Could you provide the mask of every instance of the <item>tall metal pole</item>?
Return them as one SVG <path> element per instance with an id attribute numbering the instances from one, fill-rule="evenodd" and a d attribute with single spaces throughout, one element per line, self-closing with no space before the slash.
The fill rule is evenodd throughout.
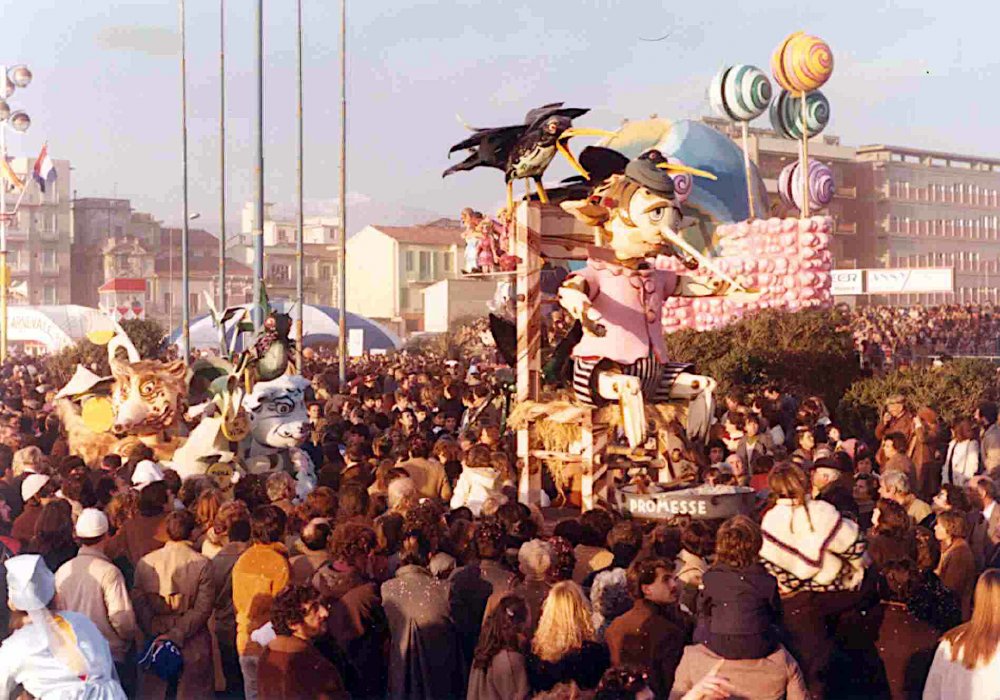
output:
<path id="1" fill-rule="evenodd" d="M 220 311 L 226 308 L 226 170 L 225 109 L 225 35 L 224 31 L 225 21 L 225 0 L 220 0 L 220 115 L 219 122 L 220 144 L 220 222 L 218 270 L 219 278 L 219 307 Z M 220 328 L 220 333 L 224 336 L 225 332 L 224 328 Z"/>
<path id="2" fill-rule="evenodd" d="M 6 182 L 4 177 L 0 176 L 0 362 L 5 362 L 7 358 L 8 334 L 8 314 L 7 303 L 8 299 L 9 273 L 7 263 L 7 227 L 6 204 Z M 5 119 L 0 124 L 0 156 L 6 163 L 6 131 L 7 123 Z M 7 65 L 0 65 L 0 80 L 6 80 L 7 72 Z"/>
<path id="3" fill-rule="evenodd" d="M 297 366 L 302 369 L 303 335 L 304 289 L 305 266 L 304 261 L 304 222 L 303 199 L 303 63 L 302 36 L 302 0 L 297 0 L 297 132 L 298 136 L 297 171 L 297 204 L 298 208 L 297 221 L 296 256 L 296 292 L 297 298 L 296 305 L 297 311 L 296 328 Z"/>
<path id="4" fill-rule="evenodd" d="M 347 366 L 346 292 L 346 154 L 347 113 L 346 80 L 346 10 L 347 0 L 341 0 L 341 42 L 340 53 L 341 75 L 341 141 L 340 164 L 340 205 L 338 274 L 339 336 L 338 340 L 339 360 L 339 377 L 342 388 L 346 382 Z"/>
<path id="5" fill-rule="evenodd" d="M 253 264 L 254 282 L 255 286 L 254 293 L 253 324 L 256 331 L 263 326 L 264 314 L 263 306 L 264 252 L 263 230 L 264 224 L 264 166 L 263 141 L 263 0 L 256 0 L 256 44 L 257 114 L 255 128 L 255 164 L 254 164 L 256 212 L 252 233 L 254 253 Z"/>
<path id="6" fill-rule="evenodd" d="M 188 221 L 188 147 L 187 126 L 186 63 L 185 0 L 180 0 L 179 6 L 180 12 L 181 38 L 181 95 L 182 117 L 182 171 L 183 215 L 181 247 L 182 303 L 182 344 L 181 348 L 184 362 L 188 364 L 190 357 L 190 324 L 189 255 L 188 244 L 189 240 Z"/>

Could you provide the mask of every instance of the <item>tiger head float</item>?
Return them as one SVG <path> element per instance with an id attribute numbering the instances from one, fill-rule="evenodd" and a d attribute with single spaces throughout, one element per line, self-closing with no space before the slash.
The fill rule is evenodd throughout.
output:
<path id="1" fill-rule="evenodd" d="M 109 362 L 114 382 L 111 398 L 114 416 L 113 433 L 140 436 L 151 436 L 174 432 L 182 416 L 187 395 L 187 369 L 182 359 L 167 363 L 151 360 L 124 362 L 116 359 Z"/>

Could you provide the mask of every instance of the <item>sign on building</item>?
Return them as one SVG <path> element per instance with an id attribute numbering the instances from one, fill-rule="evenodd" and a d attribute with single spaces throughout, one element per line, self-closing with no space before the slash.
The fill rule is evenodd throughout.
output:
<path id="1" fill-rule="evenodd" d="M 950 266 L 941 268 L 909 268 L 887 269 L 871 269 L 866 271 L 866 290 L 868 294 L 927 293 L 934 292 L 950 292 L 954 290 L 954 270 Z"/>
<path id="2" fill-rule="evenodd" d="M 833 295 L 858 295 L 863 294 L 864 287 L 863 282 L 864 271 L 859 269 L 831 270 L 831 291 Z"/>
<path id="3" fill-rule="evenodd" d="M 831 271 L 831 291 L 834 296 L 847 296 L 865 294 L 894 294 L 948 292 L 954 292 L 954 269 L 949 266 L 939 268 L 887 268 L 865 269 L 844 269 Z"/>

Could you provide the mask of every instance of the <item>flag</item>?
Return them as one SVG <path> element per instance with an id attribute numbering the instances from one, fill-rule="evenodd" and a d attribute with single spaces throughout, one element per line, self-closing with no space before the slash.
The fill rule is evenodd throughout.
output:
<path id="1" fill-rule="evenodd" d="M 0 176 L 8 182 L 12 190 L 21 191 L 24 187 L 24 183 L 13 170 L 7 157 L 0 157 Z"/>
<path id="2" fill-rule="evenodd" d="M 49 157 L 46 143 L 44 145 L 35 162 L 33 170 L 33 178 L 38 184 L 40 190 L 43 194 L 46 189 L 46 184 L 56 179 L 56 170 L 52 161 Z"/>

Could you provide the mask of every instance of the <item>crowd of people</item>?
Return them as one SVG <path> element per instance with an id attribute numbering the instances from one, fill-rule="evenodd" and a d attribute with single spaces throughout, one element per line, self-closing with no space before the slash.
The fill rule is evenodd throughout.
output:
<path id="1" fill-rule="evenodd" d="M 354 358 L 342 387 L 331 355 L 310 354 L 302 369 L 314 386 L 308 402 L 313 431 L 303 447 L 315 463 L 319 486 L 300 499 L 290 473 L 248 474 L 231 485 L 206 477 L 183 480 L 141 445 L 90 466 L 71 452 L 54 408 L 44 359 L 14 359 L 0 369 L 0 554 L 6 603 L 0 613 L 0 696 L 14 698 L 457 698 L 500 700 L 531 698 L 828 698 L 857 697 L 995 699 L 1000 678 L 1000 428 L 996 404 L 982 403 L 974 414 L 947 427 L 930 407 L 909 404 L 906 396 L 890 396 L 871 445 L 843 432 L 819 397 L 795 397 L 777 386 L 725 395 L 706 445 L 679 442 L 668 458 L 695 483 L 754 490 L 755 509 L 720 522 L 681 516 L 646 522 L 607 506 L 576 515 L 522 504 L 517 499 L 518 467 L 513 437 L 505 427 L 504 374 L 491 355 L 452 359 L 426 352 Z M 658 480 L 638 462 L 616 472 L 619 482 Z"/>
<path id="2" fill-rule="evenodd" d="M 1000 311 L 990 304 L 970 305 L 912 306 L 908 307 L 880 306 L 861 307 L 852 313 L 852 326 L 857 349 L 865 365 L 875 370 L 909 364 L 922 357 L 931 356 L 1000 356 Z"/>

